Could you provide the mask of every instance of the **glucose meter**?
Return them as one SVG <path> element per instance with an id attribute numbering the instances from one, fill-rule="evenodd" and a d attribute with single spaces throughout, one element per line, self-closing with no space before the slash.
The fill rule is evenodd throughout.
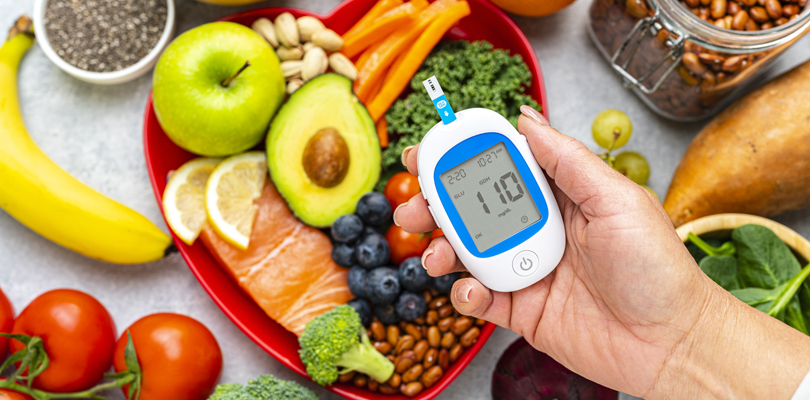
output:
<path id="1" fill-rule="evenodd" d="M 436 223 L 442 230 L 460 260 L 481 283 L 493 290 L 509 292 L 525 288 L 547 276 L 561 260 L 565 246 L 565 232 L 558 206 L 543 172 L 532 154 L 525 136 L 520 135 L 510 122 L 496 112 L 481 108 L 474 108 L 454 113 L 434 76 L 423 82 L 443 121 L 431 128 L 420 144 L 417 155 L 418 180 L 429 210 Z"/>

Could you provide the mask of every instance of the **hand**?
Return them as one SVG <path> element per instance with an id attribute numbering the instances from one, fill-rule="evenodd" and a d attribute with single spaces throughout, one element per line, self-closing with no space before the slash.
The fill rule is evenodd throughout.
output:
<path id="1" fill-rule="evenodd" d="M 601 384 L 644 398 L 690 398 L 687 393 L 707 395 L 719 386 L 730 383 L 722 377 L 712 382 L 708 374 L 701 375 L 692 357 L 701 351 L 720 356 L 707 344 L 699 344 L 701 332 L 716 330 L 713 324 L 724 323 L 723 315 L 716 315 L 716 308 L 723 304 L 728 319 L 739 310 L 739 320 L 761 319 L 716 285 L 703 274 L 680 240 L 659 201 L 649 192 L 615 171 L 581 143 L 556 131 L 541 114 L 524 105 L 518 124 L 519 133 L 525 135 L 538 163 L 547 173 L 564 221 L 567 242 L 564 256 L 555 270 L 541 281 L 525 289 L 511 293 L 493 292 L 473 278 L 459 280 L 454 284 L 451 299 L 459 313 L 485 319 L 519 334 L 537 349 L 548 354 L 572 370 Z M 421 261 L 431 276 L 438 276 L 465 269 L 444 237 L 433 240 Z M 395 210 L 394 220 L 409 232 L 427 232 L 437 227 L 421 194 Z M 403 152 L 403 163 L 416 175 L 416 148 Z M 690 388 L 683 385 L 685 376 L 705 381 Z M 724 338 L 712 336 L 717 345 L 723 345 Z"/>

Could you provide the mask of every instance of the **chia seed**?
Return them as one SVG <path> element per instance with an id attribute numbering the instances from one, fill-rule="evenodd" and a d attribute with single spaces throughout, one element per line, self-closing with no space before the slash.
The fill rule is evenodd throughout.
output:
<path id="1" fill-rule="evenodd" d="M 156 45 L 161 37 L 167 21 L 167 0 L 50 0 L 47 5 L 45 16 L 45 26 L 48 39 L 55 52 L 68 63 L 83 70 L 94 72 L 111 72 L 121 70 L 134 64 L 146 56 Z"/>

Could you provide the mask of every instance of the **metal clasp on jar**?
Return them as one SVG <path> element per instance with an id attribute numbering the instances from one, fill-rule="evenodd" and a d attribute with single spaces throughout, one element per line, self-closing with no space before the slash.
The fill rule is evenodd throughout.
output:
<path id="1" fill-rule="evenodd" d="M 661 22 L 658 9 L 654 15 L 643 18 L 639 20 L 618 49 L 611 58 L 611 65 L 623 78 L 623 84 L 626 89 L 637 88 L 647 95 L 656 91 L 673 70 L 677 68 L 680 63 L 684 53 L 683 47 L 687 37 L 684 33 L 679 36 L 668 35 L 665 44 L 671 50 L 655 63 L 649 70 L 639 77 L 633 76 L 627 69 L 645 37 L 649 34 L 656 36 L 664 27 Z M 666 64 L 667 60 L 672 60 L 661 77 L 650 87 L 643 83 L 649 79 L 662 67 Z M 619 61 L 627 49 L 627 55 L 620 66 Z"/>

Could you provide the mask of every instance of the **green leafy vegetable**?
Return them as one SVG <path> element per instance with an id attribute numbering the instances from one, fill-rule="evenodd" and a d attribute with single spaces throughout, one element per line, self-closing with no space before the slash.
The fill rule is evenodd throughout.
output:
<path id="1" fill-rule="evenodd" d="M 789 280 L 801 270 L 800 264 L 787 245 L 769 229 L 761 225 L 749 224 L 736 228 L 731 234 L 738 253 L 740 283 L 744 287 L 751 287 L 774 288 Z"/>
<path id="2" fill-rule="evenodd" d="M 701 262 L 700 261 L 709 255 L 702 250 L 690 240 L 691 241 L 686 242 L 686 246 L 688 250 L 697 263 Z M 725 242 L 717 238 L 700 238 L 710 245 L 714 247 L 720 247 Z"/>
<path id="3" fill-rule="evenodd" d="M 414 92 L 405 98 L 395 102 L 386 115 L 389 133 L 394 137 L 400 136 L 399 140 L 390 144 L 383 153 L 382 164 L 385 169 L 400 164 L 400 156 L 404 148 L 419 143 L 430 128 L 440 120 L 432 102 L 423 90 L 422 81 L 435 74 L 450 104 L 456 111 L 476 107 L 487 108 L 498 112 L 516 126 L 520 114 L 519 107 L 525 104 L 539 110 L 541 106 L 528 95 L 524 94 L 525 89 L 530 86 L 532 75 L 525 63 L 519 55 L 510 56 L 507 51 L 500 49 L 493 50 L 492 44 L 484 41 L 473 42 L 461 41 L 446 41 L 439 44 L 431 53 L 411 80 L 410 85 Z"/>
<path id="4" fill-rule="evenodd" d="M 702 271 L 719 285 L 728 291 L 740 289 L 738 277 L 738 267 L 737 259 L 731 256 L 709 256 L 702 259 L 699 264 Z"/>
<path id="5" fill-rule="evenodd" d="M 772 309 L 773 304 L 785 288 L 786 284 L 773 289 L 754 288 L 754 287 L 728 291 L 740 300 L 753 307 L 763 312 L 767 313 Z"/>
<path id="6" fill-rule="evenodd" d="M 705 253 L 710 256 L 733 256 L 736 252 L 736 248 L 733 242 L 727 242 L 723 244 L 719 247 L 715 247 L 706 242 L 696 235 L 690 231 L 687 238 Z"/>

